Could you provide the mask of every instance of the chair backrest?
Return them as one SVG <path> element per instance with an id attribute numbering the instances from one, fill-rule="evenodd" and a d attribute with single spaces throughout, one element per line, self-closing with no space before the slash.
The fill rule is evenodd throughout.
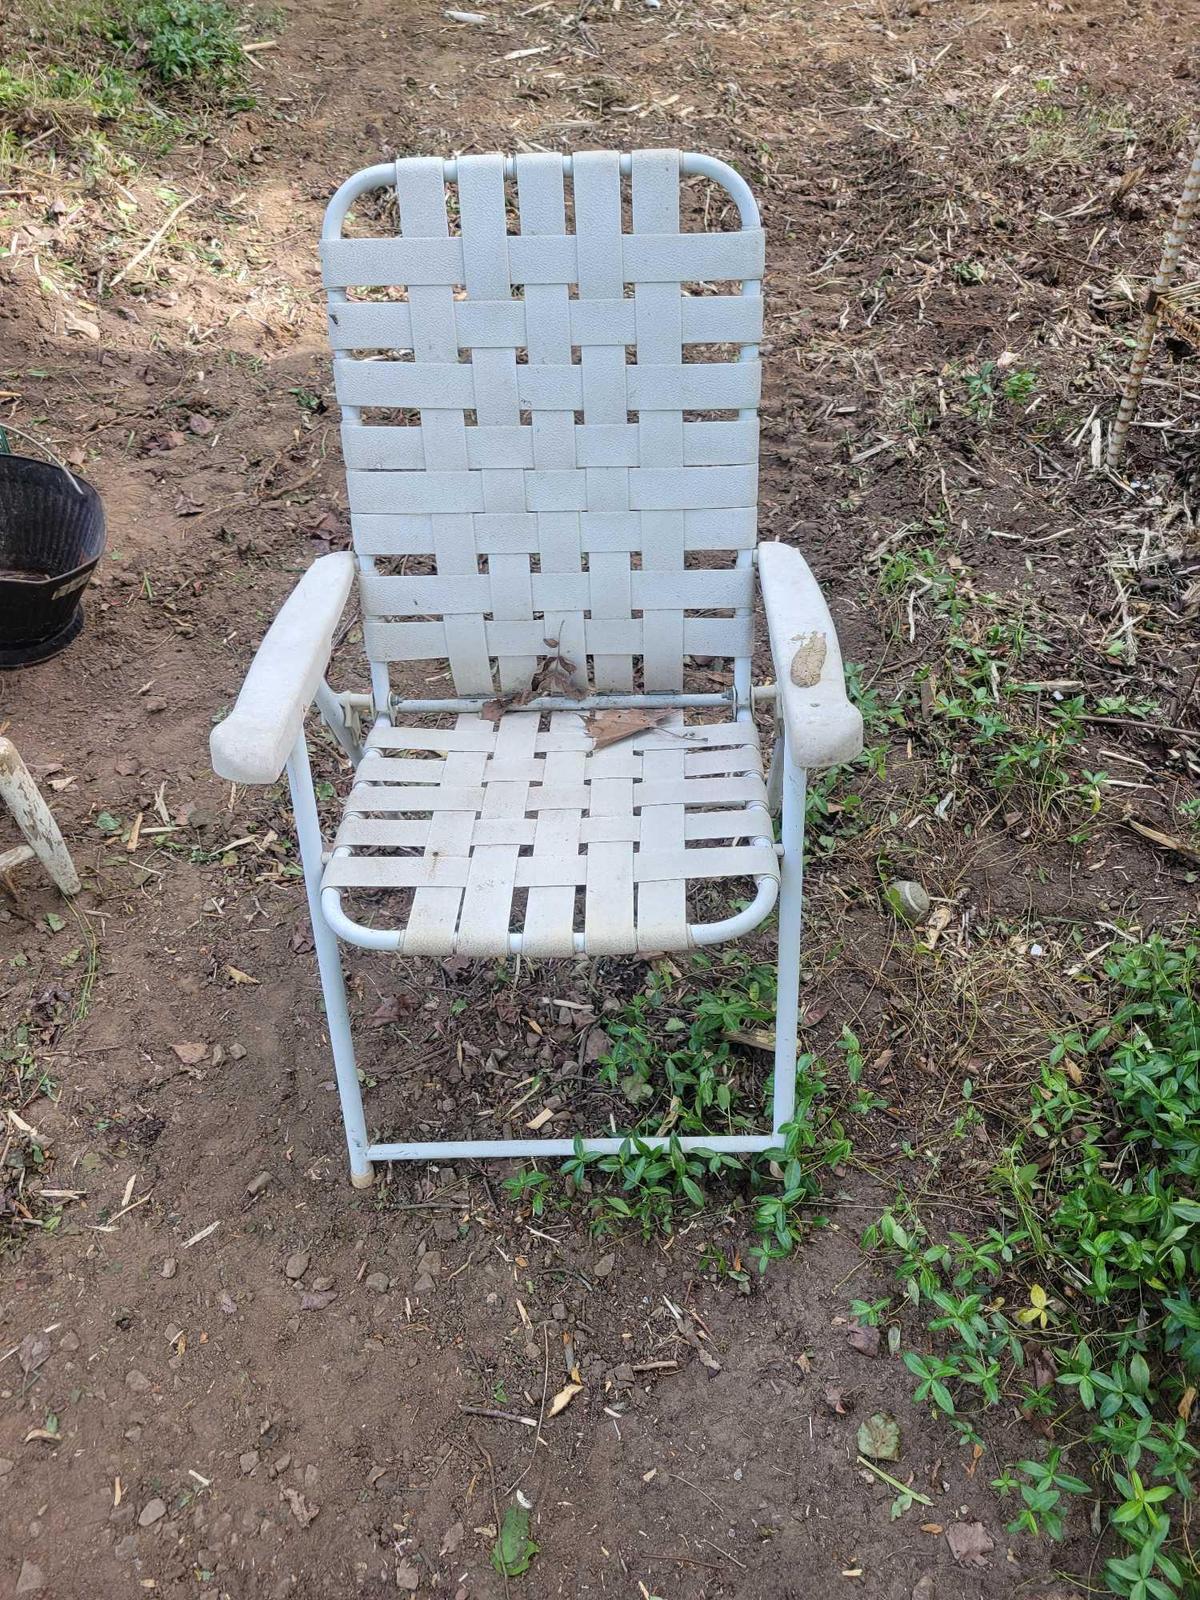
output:
<path id="1" fill-rule="evenodd" d="M 374 665 L 415 660 L 448 662 L 445 697 L 553 688 L 566 675 L 578 689 L 617 693 L 684 690 L 688 656 L 727 658 L 746 666 L 752 650 L 752 559 L 756 520 L 763 238 L 753 198 L 741 177 L 713 158 L 648 149 L 624 156 L 611 152 L 403 159 L 363 171 L 343 185 L 328 207 L 321 248 L 367 652 Z M 736 231 L 681 228 L 681 176 L 707 177 L 727 192 L 704 215 L 740 223 Z M 360 195 L 392 188 L 399 206 L 386 237 L 342 237 L 347 215 Z"/>

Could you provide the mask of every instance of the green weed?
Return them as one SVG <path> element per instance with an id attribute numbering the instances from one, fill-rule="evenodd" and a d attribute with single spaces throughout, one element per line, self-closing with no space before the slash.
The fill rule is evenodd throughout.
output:
<path id="1" fill-rule="evenodd" d="M 1041 1461 L 1023 1461 L 993 1480 L 1002 1493 L 1017 1493 L 1021 1504 L 1010 1531 L 1061 1538 L 1067 1497 L 1098 1493 L 1108 1502 L 1110 1528 L 1125 1548 L 1104 1569 L 1109 1591 L 1130 1600 L 1172 1600 L 1197 1593 L 1177 1546 L 1182 1507 L 1193 1498 L 1200 1455 L 1187 1433 L 1200 1382 L 1200 1199 L 1200 945 L 1176 946 L 1156 936 L 1109 959 L 1103 971 L 1111 998 L 1111 1015 L 1089 1036 L 1072 1032 L 1053 1044 L 1033 1092 L 1029 1124 L 996 1172 L 1008 1225 L 973 1241 L 955 1233 L 939 1244 L 903 1200 L 866 1231 L 863 1246 L 890 1254 L 905 1298 L 936 1337 L 937 1352 L 906 1351 L 904 1362 L 917 1381 L 916 1398 L 946 1419 L 964 1440 L 980 1444 L 975 1423 L 984 1410 L 1012 1400 L 1060 1438 Z M 1091 1482 L 1061 1468 L 1068 1445 L 1088 1460 Z"/>
<path id="2" fill-rule="evenodd" d="M 820 1197 L 823 1172 L 851 1154 L 843 1127 L 826 1105 L 825 1064 L 807 1053 L 798 1058 L 796 1111 L 775 1149 L 750 1158 L 703 1148 L 684 1150 L 680 1138 L 743 1132 L 762 1126 L 761 1084 L 728 1034 L 761 1029 L 773 1023 L 775 973 L 736 949 L 719 955 L 695 954 L 688 980 L 681 983 L 666 964 L 652 972 L 648 985 L 605 1023 L 613 1047 L 600 1064 L 601 1079 L 628 1102 L 632 1124 L 619 1151 L 610 1155 L 585 1150 L 581 1140 L 556 1175 L 528 1167 L 504 1180 L 508 1196 L 537 1215 L 582 1193 L 592 1229 L 602 1236 L 633 1226 L 645 1237 L 672 1232 L 683 1218 L 711 1209 L 747 1208 L 755 1237 L 750 1256 L 760 1269 L 792 1253 L 803 1234 L 808 1209 Z M 649 1145 L 649 1137 L 666 1138 L 666 1145 Z"/>

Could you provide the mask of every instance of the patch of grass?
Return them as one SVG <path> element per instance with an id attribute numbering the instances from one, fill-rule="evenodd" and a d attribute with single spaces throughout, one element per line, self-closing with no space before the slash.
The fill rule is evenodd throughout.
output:
<path id="1" fill-rule="evenodd" d="M 967 391 L 967 411 L 979 421 L 987 423 L 994 415 L 999 397 L 1017 407 L 1028 404 L 1036 387 L 1036 373 L 1030 368 L 1015 368 L 1003 371 L 997 362 L 989 360 L 974 369 L 968 369 L 961 375 Z"/>
<path id="2" fill-rule="evenodd" d="M 1032 1094 L 1029 1122 L 995 1171 L 1003 1223 L 976 1239 L 956 1233 L 936 1242 L 912 1207 L 902 1201 L 865 1232 L 863 1247 L 890 1255 L 907 1305 L 921 1312 L 937 1348 L 904 1353 L 920 1401 L 945 1418 L 965 1442 L 980 1445 L 976 1422 L 987 1409 L 1015 1401 L 1051 1442 L 1044 1459 L 1022 1461 L 993 1480 L 999 1491 L 1019 1497 L 1010 1531 L 1060 1538 L 1069 1496 L 1097 1495 L 1107 1504 L 1110 1527 L 1123 1548 L 1104 1568 L 1108 1590 L 1128 1600 L 1177 1600 L 1197 1593 L 1193 1566 L 1179 1540 L 1200 1461 L 1189 1431 L 1200 1385 L 1200 1198 L 1200 947 L 1154 937 L 1111 957 L 1104 966 L 1111 1014 L 1091 1035 L 1065 1034 L 1049 1051 Z"/>
<path id="3" fill-rule="evenodd" d="M 750 1254 L 760 1269 L 792 1253 L 804 1233 L 808 1209 L 820 1197 L 822 1173 L 850 1156 L 850 1146 L 840 1122 L 826 1104 L 826 1065 L 808 1053 L 798 1057 L 796 1111 L 777 1148 L 755 1157 L 701 1149 L 683 1151 L 681 1136 L 729 1134 L 760 1129 L 769 1115 L 770 1080 L 764 1096 L 758 1072 L 729 1034 L 767 1029 L 774 1021 L 775 973 L 736 948 L 718 955 L 696 953 L 685 978 L 668 962 L 652 971 L 648 985 L 604 1023 L 613 1047 L 600 1064 L 600 1077 L 629 1102 L 631 1126 L 620 1151 L 609 1156 L 586 1151 L 580 1141 L 557 1175 L 526 1167 L 505 1180 L 506 1193 L 538 1214 L 581 1195 L 593 1230 L 602 1235 L 635 1226 L 645 1237 L 673 1231 L 687 1217 L 712 1209 L 748 1205 L 756 1239 Z M 648 1136 L 669 1138 L 663 1148 L 646 1144 Z"/>
<path id="4" fill-rule="evenodd" d="M 254 104 L 248 90 L 247 15 L 230 0 L 37 0 L 19 19 L 10 15 L 0 33 L 5 62 L 0 68 L 0 160 L 16 160 L 27 138 L 54 134 L 60 147 L 105 162 L 109 141 L 116 147 L 147 144 L 161 147 L 182 136 L 207 109 L 236 110 Z"/>
<path id="5" fill-rule="evenodd" d="M 1085 698 L 1048 695 L 1030 670 L 1052 649 L 1037 612 L 1021 597 L 1006 598 L 977 590 L 962 563 L 936 545 L 894 551 L 881 562 L 876 581 L 878 593 L 892 609 L 896 627 L 915 639 L 919 620 L 938 624 L 941 637 L 929 645 L 929 666 L 918 668 L 913 679 L 920 692 L 921 716 L 906 703 L 898 716 L 932 745 L 940 768 L 956 787 L 976 787 L 1041 822 L 1063 821 L 1080 831 L 1099 811 L 1107 774 L 1083 767 L 1077 755 L 1088 736 Z"/>

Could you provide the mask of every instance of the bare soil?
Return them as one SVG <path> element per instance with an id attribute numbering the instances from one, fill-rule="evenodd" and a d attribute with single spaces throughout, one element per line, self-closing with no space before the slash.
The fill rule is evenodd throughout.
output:
<path id="1" fill-rule="evenodd" d="M 880 689 L 912 674 L 923 648 L 868 598 L 863 563 L 901 528 L 935 521 L 979 585 L 1027 591 L 1052 621 L 1045 676 L 1162 701 L 1161 729 L 1099 724 L 1089 761 L 1144 787 L 1129 795 L 1160 826 L 1194 782 L 1185 728 L 1195 728 L 1194 546 L 1188 545 L 1194 372 L 1179 349 L 1158 354 L 1136 443 L 1123 481 L 1090 471 L 1091 419 L 1110 417 L 1131 313 L 1120 283 L 1151 271 L 1180 180 L 1194 95 L 1196 6 L 1075 3 L 908 4 L 527 6 L 486 0 L 484 25 L 458 24 L 428 1 L 284 0 L 276 47 L 257 54 L 260 107 L 130 177 L 197 200 L 145 269 L 105 292 L 119 261 L 102 229 L 18 174 L 0 213 L 0 417 L 50 442 L 104 493 L 111 536 L 79 641 L 61 658 L 0 679 L 0 722 L 45 784 L 86 882 L 72 910 L 27 867 L 0 913 L 0 1003 L 32 1059 L 7 1063 L 6 1103 L 40 1134 L 49 1162 L 26 1186 L 69 1191 L 56 1232 L 22 1223 L 11 1167 L 5 1194 L 20 1243 L 0 1265 L 0 1591 L 94 1600 L 146 1592 L 240 1599 L 294 1595 L 821 1597 L 844 1590 L 889 1600 L 1075 1593 L 1101 1559 L 1082 1512 L 1059 1548 L 1012 1537 L 987 1478 L 1037 1442 L 1019 1416 L 997 1412 L 982 1462 L 913 1406 L 901 1361 L 851 1345 L 848 1301 L 883 1293 L 856 1240 L 896 1186 L 928 1183 L 901 1145 L 941 1140 L 956 1187 L 925 1196 L 955 1226 L 987 1221 L 986 1159 L 1020 1109 L 1046 1032 L 1078 1005 L 1063 974 L 1087 943 L 1195 915 L 1194 871 L 1110 819 L 1079 846 L 993 807 L 941 827 L 923 802 L 940 781 L 919 743 L 899 739 L 874 800 L 897 815 L 885 866 L 911 868 L 956 907 L 940 960 L 922 963 L 879 906 L 879 829 L 810 870 L 809 1044 L 826 1052 L 849 1021 L 895 1110 L 856 1127 L 857 1161 L 831 1183 L 826 1228 L 746 1291 L 707 1267 L 707 1249 L 745 1250 L 743 1226 L 715 1212 L 672 1240 L 593 1240 L 571 1211 L 534 1219 L 503 1196 L 501 1168 L 398 1172 L 369 1195 L 350 1190 L 285 791 L 231 793 L 208 769 L 207 737 L 295 573 L 348 535 L 314 246 L 325 199 L 346 173 L 395 153 L 673 144 L 732 159 L 759 190 L 770 239 L 762 533 L 800 544 L 827 586 L 848 654 Z M 632 962 L 477 973 L 362 958 L 349 962 L 372 1107 L 421 1125 L 484 1123 L 533 1067 L 568 1076 L 606 1005 L 643 981 Z M 949 369 L 1008 352 L 1039 371 L 1039 405 L 981 421 L 945 399 Z M 932 1501 L 890 1520 L 892 1492 L 856 1464 L 857 1423 L 880 1408 L 902 1423 L 901 1475 Z M 518 1486 L 534 1505 L 531 1571 L 506 1582 L 489 1567 L 494 1525 Z M 39 285 L 38 249 L 71 254 L 98 339 Z M 957 1144 L 946 1131 L 964 1073 L 978 1081 L 986 1125 Z M 586 1385 L 562 1414 L 533 1427 L 462 1408 L 538 1418 L 567 1377 L 566 1347 Z M 977 1566 L 956 1561 L 944 1529 L 979 1521 L 992 1543 Z M 1143 645 L 1136 665 L 1105 652 L 1125 606 Z M 364 683 L 353 631 L 336 659 L 337 687 Z M 1156 557 L 1127 569 L 1124 601 L 1105 562 L 1152 546 Z M 709 1337 L 688 1343 L 671 1306 Z M 321 780 L 342 775 L 322 746 Z"/>

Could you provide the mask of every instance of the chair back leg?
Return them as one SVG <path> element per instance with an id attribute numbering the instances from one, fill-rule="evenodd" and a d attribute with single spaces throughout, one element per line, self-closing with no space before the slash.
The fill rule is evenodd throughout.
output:
<path id="1" fill-rule="evenodd" d="M 375 1173 L 367 1154 L 368 1143 L 363 1104 L 354 1055 L 344 974 L 337 939 L 321 914 L 320 895 L 322 868 L 322 840 L 304 731 L 299 733 L 287 765 L 287 771 L 323 996 L 350 1159 L 351 1181 L 356 1188 L 369 1188 Z"/>

